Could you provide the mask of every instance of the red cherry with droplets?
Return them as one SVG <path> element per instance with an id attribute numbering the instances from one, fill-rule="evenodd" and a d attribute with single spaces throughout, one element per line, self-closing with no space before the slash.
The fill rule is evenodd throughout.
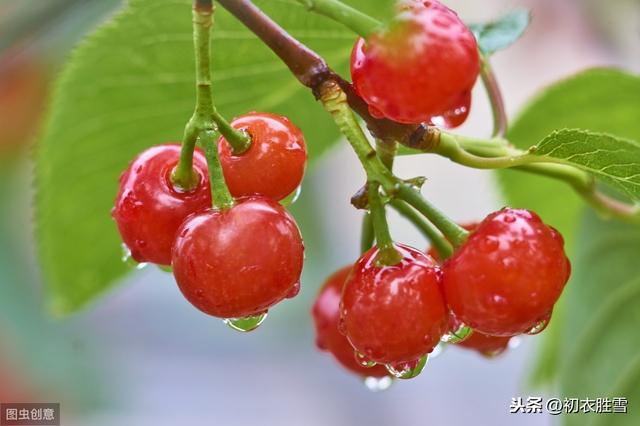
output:
<path id="1" fill-rule="evenodd" d="M 351 73 L 355 90 L 367 102 L 373 115 L 378 117 L 382 116 L 401 123 L 417 123 L 430 121 L 432 117 L 450 115 L 452 110 L 463 109 L 470 103 L 466 101 L 479 73 L 480 65 L 477 42 L 473 34 L 462 22 L 454 12 L 436 1 L 402 3 L 398 14 L 384 31 L 370 35 L 366 41 L 361 38 L 355 43 L 351 60 Z M 446 125 L 460 125 L 468 112 L 468 107 L 466 112 L 459 112 L 454 120 L 450 117 L 444 121 Z"/>
<path id="2" fill-rule="evenodd" d="M 441 115 L 432 117 L 431 120 L 432 124 L 449 129 L 458 127 L 465 122 L 469 115 L 471 104 L 471 92 L 467 91 L 461 96 L 459 100 L 455 102 L 451 108 L 447 110 Z"/>
<path id="3" fill-rule="evenodd" d="M 123 242 L 131 252 L 131 256 L 138 262 L 149 262 L 167 266 L 171 264 L 171 251 L 176 232 L 187 216 L 211 206 L 211 196 L 206 161 L 199 149 L 194 152 L 193 163 L 198 182 L 196 187 L 189 191 L 182 191 L 172 184 L 171 175 L 178 162 L 181 148 L 176 144 L 154 146 L 138 155 L 120 177 L 119 189 L 111 215 L 115 220 Z"/>
<path id="4" fill-rule="evenodd" d="M 399 244 L 395 246 L 403 258 L 398 264 L 391 266 L 378 265 L 376 260 L 379 250 L 375 246 L 367 252 L 358 260 L 346 282 L 344 288 L 341 310 L 344 332 L 353 347 L 367 359 L 379 363 L 390 364 L 411 362 L 431 352 L 447 329 L 448 316 L 440 287 L 441 273 L 434 260 L 428 256 L 413 248 Z"/>
<path id="5" fill-rule="evenodd" d="M 173 272 L 179 287 L 186 299 L 197 308 L 210 315 L 222 318 L 242 318 L 263 313 L 270 307 L 293 294 L 299 282 L 302 269 L 304 253 L 303 243 L 295 221 L 276 201 L 263 197 L 249 197 L 238 201 L 234 206 L 226 210 L 208 210 L 187 219 L 178 232 L 173 249 Z"/>
<path id="6" fill-rule="evenodd" d="M 485 334 L 508 336 L 529 332 L 536 329 L 542 321 L 548 318 L 570 275 L 570 263 L 564 252 L 564 241 L 558 232 L 545 224 L 535 213 L 526 210 L 506 208 L 488 215 L 464 244 L 443 264 L 443 287 L 448 306 L 456 317 L 465 324 Z"/>
<path id="7" fill-rule="evenodd" d="M 302 132 L 285 117 L 273 114 L 253 112 L 234 119 L 231 124 L 233 127 L 250 135 L 252 142 L 250 147 L 247 151 L 237 155 L 233 154 L 231 147 L 225 139 L 221 138 L 219 144 L 219 154 L 226 182 L 232 195 L 236 197 L 259 195 L 271 198 L 277 201 L 284 199 L 300 185 L 303 178 L 307 157 L 306 147 Z"/>
<path id="8" fill-rule="evenodd" d="M 352 268 L 352 264 L 337 271 L 329 277 L 320 290 L 312 309 L 312 316 L 314 321 L 316 333 L 316 345 L 322 350 L 330 352 L 341 365 L 348 370 L 363 377 L 383 377 L 389 375 L 384 365 L 375 365 L 371 367 L 362 366 L 365 360 L 358 361 L 354 349 L 344 335 L 339 331 L 340 311 L 340 304 L 342 289 L 346 279 Z"/>

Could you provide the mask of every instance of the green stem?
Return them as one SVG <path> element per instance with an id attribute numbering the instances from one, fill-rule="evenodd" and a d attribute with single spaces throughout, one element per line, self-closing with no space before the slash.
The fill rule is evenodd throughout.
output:
<path id="1" fill-rule="evenodd" d="M 503 97 L 497 80 L 490 63 L 489 57 L 480 53 L 481 63 L 481 79 L 488 95 L 492 110 L 493 120 L 493 130 L 492 135 L 493 137 L 505 135 L 507 130 L 507 117 Z"/>
<path id="2" fill-rule="evenodd" d="M 212 24 L 213 8 L 211 1 L 195 0 L 193 8 L 193 35 L 196 63 L 196 105 L 195 110 L 185 129 L 179 162 L 172 174 L 172 182 L 184 190 L 193 190 L 198 183 L 193 168 L 193 154 L 198 136 L 203 130 L 213 128 L 214 124 L 211 120 L 213 109 L 213 99 L 211 91 L 210 46 L 210 35 Z"/>
<path id="3" fill-rule="evenodd" d="M 428 240 L 438 253 L 441 259 L 446 259 L 452 255 L 453 249 L 451 245 L 433 225 L 422 217 L 420 214 L 405 202 L 398 200 L 391 200 L 390 205 L 401 215 L 410 221 Z"/>
<path id="4" fill-rule="evenodd" d="M 251 136 L 247 133 L 236 129 L 219 113 L 215 107 L 214 108 L 212 114 L 213 121 L 216 123 L 219 131 L 232 148 L 232 153 L 235 155 L 239 155 L 247 151 L 251 145 Z"/>
<path id="5" fill-rule="evenodd" d="M 398 147 L 398 143 L 395 141 L 384 141 L 376 138 L 376 151 L 382 162 L 390 171 L 393 169 L 394 160 L 397 153 Z"/>
<path id="6" fill-rule="evenodd" d="M 401 254 L 395 249 L 386 218 L 385 207 L 380 196 L 379 189 L 379 184 L 374 182 L 368 182 L 368 189 L 369 209 L 375 235 L 376 245 L 379 250 L 378 256 L 376 260 L 378 264 L 390 266 L 399 263 L 402 258 Z"/>
<path id="7" fill-rule="evenodd" d="M 330 80 L 323 83 L 319 89 L 319 98 L 325 108 L 331 115 L 339 129 L 349 142 L 359 159 L 367 175 L 368 182 L 377 182 L 381 184 L 387 193 L 392 193 L 396 185 L 396 179 L 382 162 L 367 139 L 348 104 L 345 94 L 336 82 Z"/>
<path id="8" fill-rule="evenodd" d="M 456 248 L 462 245 L 467 239 L 469 232 L 451 220 L 423 197 L 418 190 L 406 184 L 400 184 L 396 191 L 396 198 L 403 200 L 409 204 L 433 223 Z"/>
<path id="9" fill-rule="evenodd" d="M 217 142 L 220 135 L 217 131 L 211 130 L 205 130 L 199 135 L 200 143 L 204 148 L 207 161 L 211 185 L 211 191 L 213 203 L 213 207 L 221 210 L 225 210 L 234 206 L 234 199 L 229 191 L 225 181 L 221 164 L 219 159 Z"/>
<path id="10" fill-rule="evenodd" d="M 361 253 L 365 253 L 367 251 L 374 245 L 375 237 L 371 215 L 367 211 L 362 218 L 361 233 Z"/>
<path id="11" fill-rule="evenodd" d="M 342 24 L 356 33 L 365 38 L 380 29 L 381 23 L 375 19 L 345 4 L 338 0 L 296 0 L 309 10 L 334 20 Z"/>
<path id="12" fill-rule="evenodd" d="M 594 178 L 591 174 L 570 165 L 564 164 L 559 160 L 548 157 L 531 155 L 523 151 L 513 148 L 503 139 L 484 140 L 460 136 L 441 132 L 439 142 L 433 152 L 448 158 L 457 163 L 470 167 L 482 169 L 511 168 L 553 178 L 569 184 L 582 198 L 602 215 L 615 218 L 629 223 L 640 223 L 640 207 L 621 202 L 598 191 Z"/>

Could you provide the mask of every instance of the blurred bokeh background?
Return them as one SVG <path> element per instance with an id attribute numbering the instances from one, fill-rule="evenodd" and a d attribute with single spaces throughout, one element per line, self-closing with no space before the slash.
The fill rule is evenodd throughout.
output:
<path id="1" fill-rule="evenodd" d="M 328 355 L 316 351 L 309 309 L 320 284 L 330 272 L 357 258 L 360 215 L 347 202 L 364 177 L 346 143 L 329 152 L 309 170 L 299 199 L 292 209 L 308 245 L 301 295 L 274 308 L 263 326 L 248 336 L 233 332 L 220 321 L 201 315 L 181 297 L 171 275 L 152 267 L 134 271 L 116 289 L 88 309 L 67 319 L 53 320 L 44 307 L 42 285 L 33 248 L 30 153 L 39 130 L 52 84 L 71 49 L 81 38 L 123 6 L 118 0 L 1 0 L 0 5 L 0 401 L 46 401 L 63 403 L 63 424 L 87 426 L 200 424 L 323 425 L 446 425 L 488 424 L 551 425 L 555 419 L 545 414 L 509 415 L 511 397 L 543 394 L 542 390 L 527 388 L 527 376 L 540 339 L 524 337 L 518 347 L 491 361 L 457 348 L 448 348 L 431 360 L 419 379 L 394 384 L 387 392 L 370 393 L 360 381 L 341 370 Z M 636 0 L 487 0 L 480 2 L 446 1 L 468 21 L 477 22 L 492 19 L 520 5 L 532 9 L 533 21 L 522 40 L 492 60 L 512 116 L 541 87 L 589 66 L 616 65 L 640 72 L 640 2 Z M 427 196 L 458 221 L 477 220 L 501 205 L 501 199 L 490 173 L 457 167 L 440 158 L 401 158 L 397 164 L 403 176 L 428 175 Z M 471 116 L 460 132 L 481 135 L 490 130 L 491 114 L 481 87 L 476 88 Z M 427 244 L 402 218 L 390 216 L 395 238 L 420 248 Z M 460 203 L 458 188 L 466 188 L 465 203 Z"/>

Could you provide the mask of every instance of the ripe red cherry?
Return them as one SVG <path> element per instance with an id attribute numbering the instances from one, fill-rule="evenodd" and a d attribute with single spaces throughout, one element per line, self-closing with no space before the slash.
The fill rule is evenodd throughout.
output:
<path id="1" fill-rule="evenodd" d="M 374 247 L 364 254 L 356 263 L 344 286 L 341 314 L 343 325 L 343 331 L 354 348 L 369 360 L 385 364 L 394 364 L 414 361 L 433 350 L 447 329 L 448 316 L 440 288 L 441 273 L 433 259 L 413 248 L 399 244 L 395 246 L 403 256 L 401 262 L 392 266 L 379 266 L 376 261 L 379 250 Z"/>
<path id="2" fill-rule="evenodd" d="M 367 368 L 356 360 L 355 351 L 345 336 L 339 331 L 340 309 L 340 304 L 343 285 L 353 266 L 352 264 L 339 270 L 330 276 L 322 287 L 312 308 L 312 316 L 314 321 L 316 333 L 316 344 L 322 350 L 330 352 L 343 367 L 354 373 L 363 377 L 383 377 L 388 375 L 386 368 L 382 365 L 377 364 L 372 367 Z"/>
<path id="3" fill-rule="evenodd" d="M 362 37 L 355 43 L 351 60 L 351 75 L 356 90 L 368 104 L 373 115 L 404 123 L 428 122 L 434 117 L 445 116 L 443 124 L 450 126 L 459 125 L 466 117 L 470 100 L 470 93 L 479 73 L 479 59 L 477 43 L 473 34 L 462 22 L 455 13 L 436 1 L 404 3 L 397 15 L 386 30 L 372 35 L 365 41 Z M 466 112 L 451 113 L 466 108 Z"/>
<path id="4" fill-rule="evenodd" d="M 271 306 L 296 292 L 303 264 L 303 243 L 295 221 L 277 202 L 263 197 L 252 197 L 240 200 L 232 207 L 226 210 L 208 210 L 187 219 L 178 232 L 173 249 L 173 272 L 180 289 L 188 301 L 205 313 L 222 318 L 240 318 L 260 314 Z"/>
<path id="5" fill-rule="evenodd" d="M 493 357 L 502 353 L 507 349 L 512 336 L 493 336 L 474 331 L 470 336 L 461 342 L 455 345 L 468 349 L 474 350 L 482 355 L 486 357 Z"/>
<path id="6" fill-rule="evenodd" d="M 564 242 L 559 232 L 544 224 L 535 213 L 525 210 L 505 208 L 486 217 L 465 243 L 443 266 L 443 287 L 448 305 L 452 312 L 460 321 L 485 334 L 508 336 L 532 331 L 541 321 L 547 320 L 570 275 L 570 264 L 564 252 Z"/>
<path id="7" fill-rule="evenodd" d="M 220 138 L 219 149 L 219 154 L 226 182 L 232 195 L 236 197 L 255 195 L 261 195 L 278 201 L 283 199 L 298 188 L 303 178 L 307 157 L 306 147 L 302 132 L 285 117 L 273 114 L 252 112 L 233 120 L 231 124 L 234 128 L 247 132 L 251 136 L 252 144 L 247 151 L 238 155 L 233 155 L 230 145 L 224 138 Z"/>
<path id="8" fill-rule="evenodd" d="M 173 170 L 178 162 L 180 154 L 180 144 L 167 144 L 153 147 L 143 152 L 134 159 L 120 178 L 119 190 L 112 213 L 124 243 L 129 249 L 134 260 L 138 262 L 150 262 L 162 265 L 171 265 L 171 250 L 176 232 L 186 217 L 211 205 L 211 196 L 206 161 L 202 153 L 195 150 L 193 160 L 194 170 L 199 179 L 197 187 L 190 191 L 181 191 L 173 185 L 170 178 Z"/>

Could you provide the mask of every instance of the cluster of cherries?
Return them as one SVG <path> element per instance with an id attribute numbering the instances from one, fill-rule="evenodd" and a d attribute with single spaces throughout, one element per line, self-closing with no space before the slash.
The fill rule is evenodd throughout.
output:
<path id="1" fill-rule="evenodd" d="M 134 261 L 171 267 L 180 289 L 188 301 L 207 314 L 225 319 L 232 326 L 245 332 L 258 326 L 265 317 L 269 307 L 298 293 L 304 255 L 303 242 L 294 219 L 279 202 L 297 190 L 302 180 L 307 158 L 306 147 L 301 131 L 285 117 L 264 113 L 251 113 L 233 120 L 231 126 L 251 137 L 251 144 L 247 151 L 236 156 L 224 137 L 218 141 L 218 152 L 226 183 L 236 202 L 228 209 L 213 209 L 206 158 L 197 148 L 193 156 L 193 169 L 197 176 L 197 184 L 187 191 L 173 184 L 172 175 L 179 161 L 181 150 L 179 145 L 169 144 L 152 147 L 139 155 L 121 176 L 119 190 L 112 213 L 123 241 Z"/>
<path id="2" fill-rule="evenodd" d="M 373 247 L 352 265 L 343 268 L 331 275 L 321 289 L 312 310 L 319 348 L 329 352 L 347 369 L 365 378 L 412 378 L 422 370 L 428 356 L 440 342 L 455 343 L 490 357 L 505 351 L 512 337 L 521 334 L 538 334 L 548 325 L 553 308 L 570 275 L 570 264 L 565 254 L 562 236 L 531 211 L 506 208 L 491 214 L 481 222 L 465 226 L 471 233 L 467 241 L 448 259 L 441 261 L 433 248 L 428 253 L 400 244 L 396 245 L 402 261 L 393 265 L 378 264 L 378 247 Z M 459 126 L 467 118 L 471 100 L 471 90 L 479 74 L 479 54 L 475 37 L 454 12 L 437 1 L 407 0 L 399 3 L 397 16 L 386 29 L 356 42 L 351 57 L 351 75 L 356 92 L 367 102 L 372 115 L 403 123 L 429 123 L 449 127 Z"/>
<path id="3" fill-rule="evenodd" d="M 512 336 L 542 332 L 571 273 L 561 235 L 530 211 L 505 208 L 487 216 L 482 222 L 465 226 L 471 233 L 447 260 L 433 250 L 426 252 L 401 244 L 395 244 L 400 260 L 391 264 L 381 263 L 376 245 L 364 253 L 356 262 L 332 274 L 322 288 L 312 310 L 319 348 L 331 352 L 344 367 L 366 378 L 412 378 L 420 372 L 429 355 L 440 342 L 458 343 L 490 357 L 503 351 Z M 218 141 L 218 154 L 225 181 L 235 201 L 231 208 L 213 208 L 207 165 L 202 151 L 195 150 L 192 163 L 198 185 L 187 190 L 175 186 L 171 176 L 181 157 L 180 145 L 159 145 L 140 154 L 122 175 L 113 214 L 123 240 L 135 260 L 171 267 L 182 294 L 197 308 L 212 316 L 223 318 L 236 329 L 247 331 L 258 326 L 271 306 L 298 293 L 303 260 L 303 243 L 295 221 L 279 203 L 298 188 L 303 177 L 307 156 L 302 134 L 288 119 L 271 114 L 250 113 L 231 122 L 232 126 L 250 136 L 250 149 L 237 155 L 223 137 Z M 430 123 L 453 128 L 467 119 L 472 88 L 479 74 L 479 50 L 473 34 L 452 11 L 436 1 L 403 0 L 397 15 L 387 28 L 365 39 L 357 39 L 350 64 L 354 87 L 374 115 L 402 123 Z"/>
<path id="4" fill-rule="evenodd" d="M 312 311 L 317 333 L 317 345 L 322 349 L 331 352 L 341 364 L 350 370 L 366 377 L 380 377 L 389 374 L 399 378 L 411 378 L 420 372 L 428 355 L 440 342 L 457 343 L 487 356 L 495 356 L 506 348 L 511 337 L 521 334 L 538 334 L 548 325 L 553 308 L 570 275 L 570 264 L 564 252 L 564 241 L 556 230 L 544 224 L 536 214 L 526 210 L 504 208 L 487 216 L 481 223 L 468 226 L 472 231 L 467 241 L 447 260 L 440 262 L 430 254 L 405 245 L 397 244 L 396 248 L 403 257 L 398 264 L 384 265 L 377 263 L 378 247 L 373 247 L 352 265 L 346 267 L 333 274 L 322 287 Z"/>

